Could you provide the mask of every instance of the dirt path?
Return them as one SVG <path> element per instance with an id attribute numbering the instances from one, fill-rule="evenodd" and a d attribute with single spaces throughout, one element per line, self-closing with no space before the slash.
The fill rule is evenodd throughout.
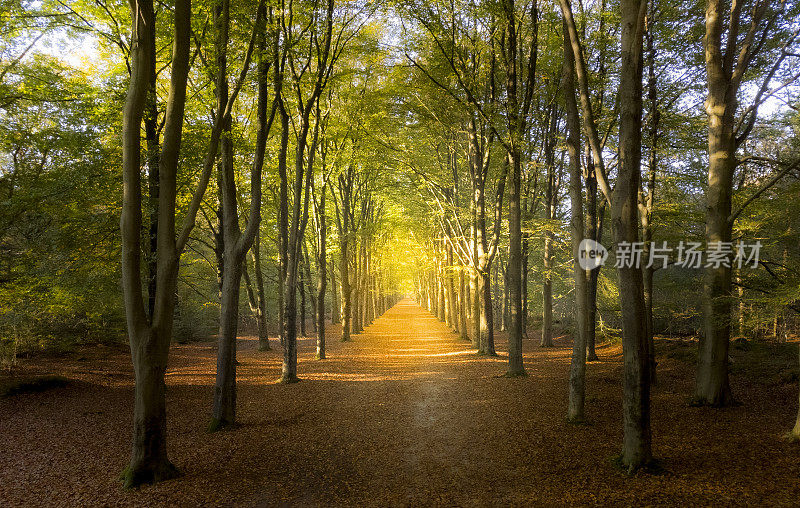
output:
<path id="1" fill-rule="evenodd" d="M 552 349 L 538 349 L 533 339 L 524 341 L 527 378 L 506 379 L 502 337 L 499 358 L 479 357 L 447 327 L 411 301 L 405 299 L 348 343 L 338 342 L 335 327 L 329 331 L 329 360 L 314 361 L 313 339 L 300 340 L 300 384 L 279 386 L 280 351 L 257 352 L 255 338 L 242 338 L 239 344 L 239 429 L 215 434 L 204 433 L 210 408 L 215 353 L 210 343 L 174 346 L 168 375 L 169 453 L 184 477 L 133 492 L 122 492 L 118 476 L 128 456 L 132 392 L 130 360 L 125 348 L 89 348 L 66 358 L 33 360 L 23 367 L 30 373 L 57 372 L 73 380 L 69 386 L 42 393 L 0 399 L 0 506 L 149 505 L 202 506 L 457 505 L 461 506 L 562 504 L 728 504 L 769 502 L 792 505 L 800 494 L 798 448 L 786 445 L 777 438 L 794 417 L 797 385 L 760 386 L 743 377 L 734 377 L 734 389 L 745 404 L 721 411 L 690 408 L 684 403 L 691 389 L 692 366 L 683 360 L 659 358 L 660 382 L 653 395 L 655 450 L 669 472 L 662 476 L 624 477 L 609 466 L 609 459 L 618 449 L 620 437 L 620 348 L 600 348 L 601 361 L 588 366 L 587 411 L 592 425 L 576 427 L 564 423 L 570 344 L 562 337 Z"/>

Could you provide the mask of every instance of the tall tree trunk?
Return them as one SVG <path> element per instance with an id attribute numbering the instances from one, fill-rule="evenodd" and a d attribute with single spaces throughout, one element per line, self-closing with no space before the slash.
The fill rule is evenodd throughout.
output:
<path id="1" fill-rule="evenodd" d="M 300 337 L 306 337 L 306 323 L 307 319 L 306 308 L 306 294 L 307 280 L 305 276 L 305 270 L 307 258 L 301 248 L 300 254 L 299 267 L 299 282 L 298 287 L 300 294 L 300 316 L 299 320 L 300 332 Z"/>
<path id="2" fill-rule="evenodd" d="M 524 337 L 528 338 L 529 297 L 528 290 L 530 248 L 528 234 L 523 234 L 522 251 L 522 332 Z"/>
<path id="3" fill-rule="evenodd" d="M 481 343 L 480 353 L 490 356 L 497 356 L 494 339 L 494 314 L 492 298 L 491 281 L 491 264 L 481 272 L 481 282 L 480 286 L 482 290 L 483 306 L 480 325 Z"/>
<path id="4" fill-rule="evenodd" d="M 342 307 L 342 332 L 341 341 L 350 341 L 352 312 L 351 305 L 351 294 L 349 268 L 349 255 L 350 243 L 349 239 L 350 205 L 350 192 L 348 189 L 352 190 L 352 184 L 346 181 L 344 176 L 340 176 L 340 189 L 343 189 L 340 235 L 340 258 L 339 262 L 341 295 Z"/>
<path id="5" fill-rule="evenodd" d="M 545 218 L 547 222 L 544 241 L 544 277 L 542 294 L 543 300 L 542 334 L 540 343 L 540 347 L 552 347 L 552 309 L 553 305 L 552 292 L 552 281 L 553 259 L 552 246 L 553 240 L 552 221 L 556 210 L 555 197 L 556 192 L 555 185 L 555 156 L 556 128 L 557 122 L 555 104 L 548 111 L 548 135 L 545 141 L 545 162 L 547 169 L 547 183 L 545 191 Z"/>
<path id="6" fill-rule="evenodd" d="M 621 38 L 620 127 L 619 170 L 612 201 L 613 228 L 616 244 L 638 242 L 638 194 L 641 166 L 642 82 L 642 45 L 644 17 L 647 2 L 643 0 L 621 0 Z M 625 468 L 631 472 L 651 462 L 650 395 L 650 359 L 643 291 L 642 270 L 636 266 L 620 266 L 618 270 L 623 327 L 623 358 L 625 370 L 623 389 L 623 411 L 624 417 L 623 446 L 621 460 Z"/>
<path id="7" fill-rule="evenodd" d="M 638 242 L 638 193 L 641 168 L 642 62 L 643 24 L 647 3 L 643 0 L 621 0 L 621 63 L 619 93 L 620 112 L 619 135 L 619 166 L 617 180 L 613 194 L 607 182 L 597 126 L 594 119 L 588 85 L 588 75 L 582 48 L 568 0 L 559 0 L 569 34 L 579 86 L 584 125 L 603 192 L 612 205 L 612 228 L 616 244 Z M 623 444 L 620 463 L 629 473 L 648 464 L 651 460 L 650 395 L 649 355 L 645 321 L 642 272 L 639 266 L 619 266 L 618 270 L 620 303 L 622 313 L 624 374 L 623 381 Z"/>
<path id="8" fill-rule="evenodd" d="M 587 361 L 596 361 L 599 359 L 596 353 L 596 329 L 597 303 L 597 289 L 600 266 L 588 271 L 588 299 L 587 303 L 588 311 L 587 338 Z M 587 238 L 594 241 L 600 242 L 598 231 L 597 196 L 597 182 L 594 165 L 587 145 L 587 155 L 586 159 L 587 171 L 586 185 L 587 207 Z"/>
<path id="9" fill-rule="evenodd" d="M 510 325 L 510 299 L 508 291 L 508 272 L 507 267 L 495 271 L 502 273 L 503 288 L 502 290 L 501 315 L 501 326 L 500 330 L 504 331 L 508 329 Z M 495 280 L 496 285 L 501 278 L 496 275 Z M 503 266 L 501 262 L 499 266 Z"/>
<path id="10" fill-rule="evenodd" d="M 721 0 L 709 0 L 706 5 L 706 25 L 705 46 L 708 93 L 705 105 L 708 118 L 708 150 L 709 160 L 708 183 L 706 194 L 706 244 L 710 246 L 715 242 L 730 242 L 732 235 L 731 224 L 728 219 L 732 210 L 733 175 L 736 165 L 735 151 L 734 116 L 736 108 L 738 86 L 731 84 L 730 71 L 724 68 L 721 41 L 725 14 Z M 703 309 L 704 313 L 704 333 L 701 337 L 697 366 L 697 376 L 694 401 L 698 405 L 725 406 L 733 402 L 728 375 L 728 354 L 730 334 L 731 300 L 731 268 L 726 266 L 712 267 L 705 268 Z"/>
<path id="11" fill-rule="evenodd" d="M 644 265 L 643 272 L 644 296 L 645 303 L 647 335 L 649 344 L 649 356 L 651 383 L 656 383 L 656 369 L 653 318 L 653 278 L 655 267 L 650 265 L 649 261 L 651 254 L 651 243 L 653 239 L 652 217 L 654 204 L 657 164 L 657 151 L 660 115 L 657 99 L 654 38 L 652 26 L 653 18 L 651 13 L 646 20 L 647 29 L 646 35 L 648 58 L 648 98 L 650 113 L 650 121 L 649 132 L 650 142 L 648 162 L 648 187 L 646 196 L 641 196 L 641 221 L 643 233 L 644 247 L 642 255 Z M 654 8 L 651 2 L 650 9 L 652 14 Z"/>
<path id="12" fill-rule="evenodd" d="M 470 291 L 472 294 L 472 325 L 473 329 L 472 342 L 473 347 L 477 349 L 481 353 L 483 352 L 482 345 L 483 344 L 482 337 L 481 298 L 482 298 L 481 279 L 480 273 L 476 270 L 470 279 Z"/>
<path id="13" fill-rule="evenodd" d="M 522 345 L 521 244 L 522 239 L 521 224 L 521 154 L 522 134 L 520 126 L 523 119 L 519 117 L 519 107 L 517 99 L 517 44 L 515 0 L 506 0 L 506 11 L 508 22 L 508 63 L 507 76 L 509 129 L 512 137 L 508 154 L 508 163 L 511 169 L 511 191 L 509 197 L 508 225 L 509 229 L 509 248 L 508 273 L 510 308 L 510 324 L 508 344 L 508 376 L 517 376 L 526 375 L 523 364 Z"/>
<path id="14" fill-rule="evenodd" d="M 327 253 L 326 249 L 327 241 L 327 228 L 326 205 L 327 184 L 322 189 L 318 202 L 317 210 L 318 224 L 318 257 L 317 261 L 318 269 L 317 302 L 317 338 L 316 359 L 326 359 L 325 336 L 326 329 L 325 316 L 325 300 L 327 277 Z M 335 307 L 335 301 L 331 304 Z"/>
<path id="15" fill-rule="evenodd" d="M 332 258 L 330 262 L 333 267 L 329 270 L 330 274 L 331 290 L 331 324 L 339 324 L 341 320 L 341 311 L 336 280 L 335 260 L 334 261 L 332 253 Z"/>
<path id="16" fill-rule="evenodd" d="M 459 328 L 460 338 L 463 340 L 469 340 L 469 337 L 467 321 L 467 311 L 469 303 L 467 300 L 467 290 L 465 276 L 465 270 L 463 266 L 459 266 L 459 286 L 458 309 Z"/>
<path id="17" fill-rule="evenodd" d="M 154 54 L 149 63 L 149 83 L 144 118 L 148 173 L 149 211 L 149 247 L 148 270 L 148 316 L 153 317 L 157 288 L 157 261 L 159 184 L 160 146 L 158 130 L 158 101 L 156 85 L 157 76 L 156 69 L 156 58 Z M 156 37 L 155 30 L 150 30 L 148 35 L 150 39 L 150 47 L 156 48 Z M 153 23 L 156 23 L 157 14 L 153 13 Z"/>
<path id="18" fill-rule="evenodd" d="M 564 91 L 567 119 L 567 148 L 569 155 L 569 162 L 571 214 L 570 223 L 573 263 L 573 276 L 576 311 L 575 328 L 569 378 L 569 398 L 567 414 L 567 420 L 574 423 L 584 421 L 586 355 L 586 341 L 588 320 L 586 271 L 579 265 L 580 245 L 584 233 L 583 212 L 583 201 L 581 180 L 580 125 L 579 115 L 575 96 L 574 59 L 569 42 L 569 34 L 564 26 L 564 51 L 563 74 Z"/>
<path id="19" fill-rule="evenodd" d="M 124 475 L 125 487 L 134 487 L 144 483 L 159 481 L 173 477 L 178 473 L 167 457 L 166 436 L 165 374 L 172 331 L 179 250 L 175 241 L 174 206 L 178 155 L 182 131 L 189 63 L 191 5 L 189 0 L 177 0 L 175 4 L 175 42 L 173 52 L 173 66 L 165 122 L 165 133 L 159 172 L 159 209 L 156 257 L 157 266 L 156 297 L 150 317 L 145 310 L 141 277 L 141 248 L 142 202 L 140 163 L 141 159 L 141 127 L 155 55 L 154 37 L 152 33 L 155 18 L 152 0 L 142 0 L 130 3 L 133 22 L 131 32 L 131 74 L 123 111 L 122 132 L 123 203 L 120 223 L 122 242 L 122 283 L 127 326 L 135 377 L 133 435 L 130 463 Z"/>
<path id="20" fill-rule="evenodd" d="M 233 147 L 231 136 L 231 116 L 227 106 L 230 101 L 227 76 L 227 47 L 229 42 L 230 8 L 229 0 L 222 0 L 214 13 L 217 26 L 217 91 L 218 97 L 217 114 L 222 116 L 222 128 L 225 133 L 221 141 L 220 163 L 223 222 L 221 227 L 224 237 L 224 247 L 216 378 L 212 414 L 209 430 L 213 431 L 234 424 L 236 411 L 236 345 L 239 315 L 239 301 L 243 263 L 260 227 L 261 189 L 261 176 L 268 133 L 272 121 L 267 118 L 269 85 L 267 78 L 270 61 L 262 57 L 259 63 L 257 121 L 258 128 L 255 154 L 251 175 L 251 198 L 250 213 L 244 234 L 240 231 Z M 260 34 L 260 44 L 263 54 L 266 41 L 266 34 L 260 20 L 264 14 L 260 4 L 253 36 Z"/>
<path id="21" fill-rule="evenodd" d="M 454 282 L 454 261 L 453 248 L 451 242 L 446 242 L 447 267 L 446 278 L 449 307 L 448 305 L 449 323 L 450 327 L 457 333 L 459 332 L 459 322 L 457 306 L 457 301 Z"/>
<path id="22" fill-rule="evenodd" d="M 268 332 L 267 319 L 266 298 L 261 264 L 260 247 L 260 229 L 256 233 L 251 250 L 255 275 L 255 282 L 257 310 L 257 319 L 259 339 L 259 351 L 267 351 L 271 350 Z"/>
<path id="23" fill-rule="evenodd" d="M 233 143 L 231 136 L 231 118 L 226 116 L 223 120 L 223 133 L 220 143 L 220 155 L 218 165 L 219 221 L 217 248 L 222 254 L 221 264 L 218 269 L 220 280 L 220 314 L 217 355 L 217 372 L 210 430 L 234 424 L 235 419 L 236 395 L 236 343 L 241 265 L 237 262 L 235 249 L 240 234 L 235 185 Z M 214 21 L 216 33 L 216 71 L 217 114 L 222 114 L 229 99 L 229 89 L 227 73 L 227 49 L 229 41 L 230 11 L 229 0 L 219 0 L 214 8 Z"/>

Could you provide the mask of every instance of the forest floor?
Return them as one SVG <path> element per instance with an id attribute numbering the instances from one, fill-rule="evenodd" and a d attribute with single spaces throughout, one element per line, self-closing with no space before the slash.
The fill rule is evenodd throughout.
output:
<path id="1" fill-rule="evenodd" d="M 557 339 L 555 348 L 541 349 L 533 338 L 525 341 L 526 378 L 506 379 L 505 339 L 498 340 L 500 358 L 479 357 L 440 321 L 405 299 L 348 343 L 339 342 L 336 328 L 330 328 L 327 360 L 315 361 L 313 339 L 299 341 L 299 384 L 278 385 L 281 352 L 274 340 L 272 352 L 259 352 L 254 336 L 239 339 L 239 428 L 207 435 L 216 354 L 212 342 L 173 346 L 167 380 L 169 455 L 184 475 L 177 479 L 132 491 L 122 490 L 119 476 L 128 459 L 134 385 L 128 351 L 123 347 L 87 347 L 66 356 L 23 359 L 14 378 L 59 375 L 69 383 L 42 392 L 0 397 L 0 506 L 148 505 L 209 506 L 445 505 L 450 506 L 607 504 L 644 505 L 796 505 L 800 496 L 800 447 L 783 442 L 780 435 L 793 425 L 797 407 L 796 345 L 733 347 L 732 388 L 742 405 L 724 409 L 693 408 L 687 404 L 694 376 L 692 357 L 696 346 L 686 340 L 658 340 L 659 382 L 652 395 L 654 452 L 665 470 L 661 475 L 639 474 L 629 478 L 612 467 L 610 459 L 619 450 L 621 439 L 621 347 L 607 344 L 597 350 L 601 359 L 587 366 L 587 425 L 575 426 L 564 421 L 571 342 L 565 337 Z"/>

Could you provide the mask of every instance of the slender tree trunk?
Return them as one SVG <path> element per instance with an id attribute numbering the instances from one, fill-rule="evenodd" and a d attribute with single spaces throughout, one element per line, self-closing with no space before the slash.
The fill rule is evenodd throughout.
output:
<path id="1" fill-rule="evenodd" d="M 601 267 L 596 268 L 588 271 L 588 299 L 587 303 L 588 311 L 587 338 L 587 361 L 597 361 L 598 359 L 596 352 L 596 336 L 597 286 L 599 274 Z M 587 200 L 588 218 L 587 238 L 594 241 L 600 242 L 598 235 L 597 198 L 597 181 L 593 162 L 590 154 L 587 154 L 587 168 L 586 190 Z M 587 145 L 587 153 L 590 151 Z"/>
<path id="2" fill-rule="evenodd" d="M 543 310 L 542 333 L 540 344 L 541 347 L 553 347 L 552 336 L 552 283 L 550 273 L 552 269 L 552 251 L 550 233 L 547 233 L 545 238 L 544 255 L 544 265 L 545 273 L 542 292 L 543 302 Z"/>
<path id="3" fill-rule="evenodd" d="M 653 276 L 655 267 L 650 265 L 649 260 L 651 253 L 651 243 L 653 239 L 652 215 L 653 211 L 656 181 L 657 161 L 657 154 L 660 114 L 658 107 L 656 82 L 654 36 L 652 26 L 653 20 L 651 15 L 646 19 L 647 29 L 646 34 L 648 57 L 648 99 L 650 111 L 650 126 L 649 130 L 650 146 L 648 161 L 648 186 L 647 195 L 641 198 L 643 208 L 641 218 L 644 244 L 643 255 L 643 278 L 647 334 L 649 345 L 649 355 L 651 383 L 656 384 L 656 369 L 653 318 Z M 654 8 L 651 2 L 650 7 L 652 13 Z"/>
<path id="4" fill-rule="evenodd" d="M 580 122 L 575 95 L 574 60 L 569 42 L 569 34 L 564 26 L 564 51 L 563 74 L 564 91 L 567 119 L 567 148 L 569 155 L 569 162 L 571 214 L 570 223 L 572 251 L 574 289 L 576 310 L 575 315 L 576 319 L 569 379 L 569 398 L 567 414 L 567 420 L 575 423 L 584 421 L 586 354 L 586 340 L 588 320 L 586 271 L 578 263 L 580 246 L 584 232 L 582 187 L 581 183 Z"/>
<path id="5" fill-rule="evenodd" d="M 306 337 L 306 323 L 307 319 L 306 308 L 306 293 L 307 281 L 305 275 L 305 270 L 307 258 L 301 249 L 299 262 L 300 266 L 298 286 L 300 297 L 300 316 L 299 320 L 300 332 L 300 337 Z"/>
<path id="6" fill-rule="evenodd" d="M 331 282 L 331 324 L 339 324 L 341 320 L 341 311 L 336 280 L 335 260 L 331 259 L 332 268 L 329 270 Z"/>
<path id="7" fill-rule="evenodd" d="M 524 233 L 523 237 L 522 250 L 522 322 L 522 332 L 524 337 L 528 338 L 529 297 L 528 292 L 529 265 L 530 251 L 528 235 Z"/>
<path id="8" fill-rule="evenodd" d="M 542 334 L 540 343 L 541 347 L 553 347 L 552 334 L 552 310 L 553 306 L 552 291 L 552 261 L 553 255 L 552 248 L 553 240 L 552 221 L 556 210 L 555 197 L 555 158 L 556 128 L 557 122 L 555 104 L 548 111 L 548 135 L 545 141 L 545 162 L 547 169 L 547 183 L 545 193 L 545 217 L 547 224 L 544 241 L 544 277 L 542 294 L 543 300 Z"/>
<path id="9" fill-rule="evenodd" d="M 469 337 L 467 321 L 467 311 L 469 303 L 467 300 L 467 290 L 465 276 L 465 271 L 463 266 L 459 266 L 459 288 L 458 309 L 459 327 L 460 338 L 463 340 L 469 340 Z"/>
<path id="10" fill-rule="evenodd" d="M 227 48 L 229 40 L 230 12 L 229 0 L 221 0 L 214 15 L 218 27 L 217 52 L 218 92 L 217 114 L 222 116 L 222 129 L 225 134 L 222 139 L 219 165 L 222 202 L 222 226 L 224 251 L 223 258 L 220 317 L 217 358 L 217 372 L 210 430 L 215 430 L 235 424 L 236 409 L 236 342 L 238 333 L 240 287 L 244 259 L 254 240 L 260 224 L 261 192 L 261 176 L 267 139 L 270 123 L 267 118 L 268 87 L 267 76 L 269 61 L 263 57 L 259 63 L 259 83 L 257 119 L 258 129 L 254 162 L 251 174 L 251 206 L 247 229 L 243 235 L 240 229 L 234 163 L 233 143 L 231 137 L 231 117 L 227 110 L 229 99 L 227 75 Z M 264 29 L 256 27 L 254 35 L 261 30 L 261 45 L 264 49 L 266 39 Z M 264 13 L 259 11 L 256 21 L 257 26 Z"/>
<path id="11" fill-rule="evenodd" d="M 223 118 L 223 133 L 220 143 L 220 156 L 218 164 L 218 190 L 220 198 L 218 214 L 220 219 L 218 235 L 218 249 L 222 254 L 220 269 L 220 315 L 217 356 L 217 370 L 211 425 L 212 430 L 231 425 L 235 422 L 236 395 L 236 343 L 241 266 L 237 261 L 235 249 L 240 234 L 236 196 L 233 162 L 234 158 L 231 134 L 231 118 Z M 216 26 L 217 76 L 216 90 L 217 96 L 217 114 L 222 114 L 228 101 L 229 96 L 227 72 L 227 48 L 229 41 L 230 7 L 229 0 L 219 0 L 214 11 L 214 21 Z"/>
<path id="12" fill-rule="evenodd" d="M 497 356 L 494 339 L 494 315 L 491 286 L 491 264 L 481 272 L 482 279 L 481 282 L 481 287 L 483 294 L 483 311 L 481 315 L 480 331 L 481 335 L 481 352 L 486 355 L 491 356 Z"/>
<path id="13" fill-rule="evenodd" d="M 473 328 L 472 345 L 481 353 L 483 353 L 482 345 L 483 343 L 482 337 L 481 298 L 482 292 L 480 287 L 481 279 L 479 272 L 476 270 L 470 281 L 470 290 L 472 294 L 472 324 Z"/>
<path id="14" fill-rule="evenodd" d="M 339 261 L 342 310 L 342 332 L 341 341 L 350 341 L 352 312 L 351 305 L 351 295 L 349 269 L 349 233 L 348 229 L 350 210 L 350 197 L 348 192 L 342 200 L 342 227 L 340 233 L 340 263 Z M 344 184 L 343 182 L 344 178 L 340 178 L 340 183 Z"/>
<path id="15" fill-rule="evenodd" d="M 318 202 L 317 213 L 319 226 L 318 239 L 318 261 L 317 310 L 317 342 L 316 359 L 326 359 L 325 336 L 326 329 L 325 316 L 325 300 L 327 276 L 327 254 L 326 250 L 327 240 L 326 194 L 327 186 L 323 186 Z M 335 300 L 332 305 L 335 307 Z"/>
<path id="16" fill-rule="evenodd" d="M 506 58 L 507 62 L 506 76 L 507 102 L 508 106 L 507 113 L 509 132 L 511 138 L 507 148 L 508 163 L 511 170 L 511 191 L 509 197 L 508 211 L 509 245 L 508 276 L 510 304 L 510 324 L 508 344 L 508 376 L 520 376 L 525 375 L 522 350 L 522 288 L 521 284 L 522 268 L 521 261 L 522 257 L 521 246 L 522 239 L 521 222 L 521 158 L 525 118 L 525 114 L 521 110 L 518 98 L 518 47 L 516 9 L 514 0 L 505 0 L 504 6 L 507 22 Z M 527 84 L 532 87 L 532 81 Z M 528 79 L 533 80 L 532 74 Z M 534 24 L 536 19 L 534 14 Z"/>
<path id="17" fill-rule="evenodd" d="M 268 331 L 267 320 L 266 298 L 261 264 L 260 247 L 260 231 L 257 231 L 253 243 L 251 250 L 253 260 L 255 276 L 257 311 L 257 319 L 259 339 L 259 351 L 267 351 L 271 350 Z"/>
<path id="18" fill-rule="evenodd" d="M 156 85 L 156 58 L 154 54 L 149 63 L 150 77 L 144 119 L 148 172 L 149 212 L 149 247 L 148 270 L 148 316 L 153 317 L 157 288 L 157 261 L 159 184 L 160 146 L 158 131 L 158 101 Z M 150 47 L 156 48 L 155 30 L 150 30 L 148 34 Z M 157 14 L 153 13 L 153 23 L 156 23 Z"/>
<path id="19" fill-rule="evenodd" d="M 638 241 L 638 194 L 641 166 L 642 64 L 642 42 L 646 0 L 621 0 L 621 26 L 620 143 L 619 167 L 617 181 L 613 194 L 612 207 L 613 227 L 616 244 Z M 623 357 L 625 373 L 623 387 L 623 445 L 621 462 L 630 473 L 651 462 L 650 395 L 650 359 L 643 291 L 642 270 L 637 266 L 626 267 L 618 267 L 623 328 Z"/>

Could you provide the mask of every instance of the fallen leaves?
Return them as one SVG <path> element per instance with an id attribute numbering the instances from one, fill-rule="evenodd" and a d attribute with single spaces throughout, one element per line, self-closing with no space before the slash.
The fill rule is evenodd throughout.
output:
<path id="1" fill-rule="evenodd" d="M 588 365 L 586 426 L 565 423 L 570 344 L 566 338 L 557 340 L 554 348 L 540 349 L 535 339 L 525 340 L 527 378 L 504 379 L 504 358 L 488 358 L 464 353 L 468 346 L 439 321 L 405 300 L 348 343 L 328 340 L 328 360 L 314 361 L 314 339 L 300 340 L 299 385 L 275 384 L 280 375 L 280 351 L 258 352 L 256 338 L 239 339 L 238 427 L 231 431 L 206 435 L 216 359 L 208 344 L 174 345 L 167 381 L 169 454 L 184 475 L 180 478 L 131 492 L 121 490 L 118 476 L 128 459 L 133 393 L 130 361 L 124 348 L 88 348 L 69 358 L 27 360 L 20 368 L 29 375 L 60 375 L 72 382 L 55 390 L 0 399 L 0 503 L 4 506 L 101 505 L 398 505 L 665 504 L 795 504 L 800 491 L 798 449 L 778 438 L 794 420 L 797 385 L 754 382 L 745 368 L 733 378 L 733 389 L 744 405 L 721 410 L 689 407 L 684 401 L 691 392 L 693 368 L 679 353 L 659 357 L 659 384 L 653 392 L 654 451 L 668 472 L 627 478 L 613 469 L 608 460 L 619 450 L 621 435 L 621 363 L 619 347 L 599 347 L 600 361 Z M 330 328 L 327 337 L 336 338 L 336 329 Z"/>

